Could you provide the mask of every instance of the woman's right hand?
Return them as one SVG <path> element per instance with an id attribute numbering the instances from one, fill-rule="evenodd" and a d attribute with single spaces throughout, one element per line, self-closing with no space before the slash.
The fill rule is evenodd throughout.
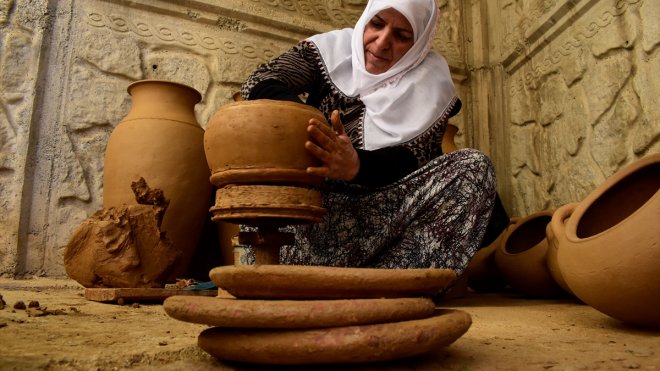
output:
<path id="1" fill-rule="evenodd" d="M 307 128 L 309 140 L 305 143 L 305 147 L 308 151 L 322 162 L 322 166 L 318 167 L 307 167 L 307 173 L 327 178 L 347 181 L 351 181 L 357 176 L 360 166 L 360 162 L 357 153 L 345 131 L 340 119 L 339 110 L 334 110 L 331 115 L 331 127 L 316 119 L 311 119 Z"/>

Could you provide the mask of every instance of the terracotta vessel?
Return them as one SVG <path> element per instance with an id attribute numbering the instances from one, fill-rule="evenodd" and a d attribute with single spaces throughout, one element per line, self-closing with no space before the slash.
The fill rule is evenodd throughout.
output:
<path id="1" fill-rule="evenodd" d="M 201 99 L 201 94 L 192 88 L 185 85 L 167 81 L 153 80 L 143 80 L 131 84 L 127 89 L 132 99 L 131 111 L 114 129 L 109 139 L 105 152 L 103 208 L 116 207 L 126 204 L 136 204 L 135 196 L 131 189 L 131 183 L 143 177 L 151 188 L 161 189 L 169 202 L 161 227 L 177 250 L 181 252 L 181 257 L 169 280 L 185 276 L 207 216 L 212 187 L 208 180 L 210 173 L 206 163 L 203 145 L 204 131 L 195 118 L 194 107 Z"/>
<path id="2" fill-rule="evenodd" d="M 548 245 L 546 237 L 546 226 L 551 220 L 553 211 L 546 210 L 535 213 L 520 219 L 508 232 L 495 254 L 496 265 L 510 286 L 518 292 L 526 296 L 536 298 L 546 298 L 560 296 L 564 292 L 552 277 L 546 263 Z"/>
<path id="3" fill-rule="evenodd" d="M 565 244 L 565 225 L 578 204 L 579 203 L 570 203 L 560 207 L 553 213 L 551 221 L 546 227 L 546 236 L 548 243 L 548 249 L 546 258 L 546 262 L 551 275 L 557 284 L 566 292 L 573 294 L 571 290 L 568 286 L 561 272 L 558 261 L 558 253 L 560 246 Z"/>
<path id="4" fill-rule="evenodd" d="M 566 224 L 565 237 L 558 250 L 558 263 L 563 277 L 570 288 L 578 298 L 605 314 L 627 323 L 658 328 L 660 323 L 660 153 L 655 153 L 628 165 L 610 177 L 593 191 L 578 205 Z"/>
<path id="5" fill-rule="evenodd" d="M 307 167 L 319 165 L 319 161 L 303 147 L 307 139 L 307 127 L 311 117 L 326 122 L 322 113 L 313 107 L 298 103 L 269 100 L 235 101 L 222 107 L 210 119 L 204 138 L 206 157 L 212 172 L 211 181 L 217 188 L 215 205 L 211 210 L 214 221 L 247 222 L 251 221 L 278 222 L 285 224 L 321 221 L 325 211 L 321 206 L 320 193 L 314 189 L 324 179 L 306 173 Z"/>
<path id="6" fill-rule="evenodd" d="M 469 287 L 478 292 L 491 292 L 500 290 L 507 286 L 506 279 L 497 266 L 495 259 L 495 255 L 497 251 L 501 246 L 507 234 L 517 222 L 519 218 L 511 218 L 510 222 L 506 229 L 489 245 L 477 251 L 471 260 L 465 272 L 467 279 L 467 283 Z"/>
<path id="7" fill-rule="evenodd" d="M 441 147 L 443 153 L 447 153 L 452 152 L 458 149 L 458 148 L 454 141 L 455 136 L 458 131 L 458 127 L 451 124 L 447 124 L 445 130 L 442 140 Z"/>

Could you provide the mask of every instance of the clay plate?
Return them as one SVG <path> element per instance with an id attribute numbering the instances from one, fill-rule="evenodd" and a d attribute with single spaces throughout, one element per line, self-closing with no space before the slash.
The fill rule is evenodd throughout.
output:
<path id="1" fill-rule="evenodd" d="M 434 316 L 425 319 L 379 324 L 318 329 L 296 330 L 282 330 L 232 329 L 216 327 L 205 330 L 198 337 L 198 345 L 205 351 L 218 359 L 261 364 L 309 364 L 354 363 L 392 360 L 417 355 L 449 345 L 465 333 L 471 325 L 471 318 L 468 313 L 457 310 L 438 310 Z"/>
<path id="2" fill-rule="evenodd" d="M 210 271 L 210 277 L 216 285 L 238 298 L 267 299 L 343 299 L 366 298 L 384 298 L 430 296 L 449 286 L 456 278 L 455 272 L 448 269 L 390 269 L 279 265 L 265 265 L 249 266 L 228 266 L 216 267 Z"/>
<path id="3" fill-rule="evenodd" d="M 164 309 L 168 315 L 178 320 L 215 326 L 239 328 L 279 328 L 283 329 L 304 328 L 319 328 L 401 321 L 431 317 L 435 308 L 433 300 L 425 298 L 365 299 L 296 301 L 288 300 L 242 300 L 207 297 L 172 296 L 165 300 Z"/>

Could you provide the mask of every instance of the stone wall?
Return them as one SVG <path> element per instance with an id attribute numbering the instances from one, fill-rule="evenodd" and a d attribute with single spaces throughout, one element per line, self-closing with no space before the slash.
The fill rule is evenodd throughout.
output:
<path id="1" fill-rule="evenodd" d="M 514 215 L 523 215 L 582 199 L 607 178 L 625 165 L 648 154 L 660 152 L 660 113 L 657 102 L 660 86 L 660 58 L 658 52 L 660 41 L 660 2 L 652 0 L 524 0 L 498 0 L 489 17 L 507 22 L 490 22 L 492 41 L 492 54 L 498 63 L 495 73 L 501 74 L 503 82 L 504 134 L 506 165 L 507 204 Z"/>
<path id="2" fill-rule="evenodd" d="M 197 119 L 203 127 L 217 108 L 228 101 L 251 70 L 306 36 L 336 28 L 353 26 L 366 0 L 0 0 L 0 245 L 0 275 L 63 275 L 62 252 L 72 231 L 102 205 L 103 150 L 113 128 L 131 108 L 126 88 L 132 81 L 155 78 L 182 82 L 197 88 L 204 98 L 196 108 Z M 434 46 L 447 58 L 465 108 L 452 122 L 460 128 L 456 141 L 460 147 L 477 147 L 491 156 L 496 166 L 500 193 L 510 214 L 522 215 L 581 199 L 608 175 L 637 158 L 659 150 L 660 124 L 652 102 L 658 91 L 658 55 L 660 2 L 651 0 L 438 0 L 442 22 Z"/>

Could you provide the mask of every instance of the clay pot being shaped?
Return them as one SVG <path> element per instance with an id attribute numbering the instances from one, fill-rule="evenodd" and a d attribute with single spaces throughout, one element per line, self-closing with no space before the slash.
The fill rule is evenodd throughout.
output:
<path id="1" fill-rule="evenodd" d="M 558 263 L 563 277 L 574 294 L 585 303 L 607 315 L 624 322 L 637 325 L 660 328 L 660 153 L 655 153 L 632 163 L 615 173 L 593 191 L 578 205 L 566 224 L 565 237 L 558 250 Z"/>
<path id="2" fill-rule="evenodd" d="M 305 149 L 304 145 L 307 140 L 307 127 L 311 118 L 326 122 L 322 113 L 313 107 L 293 102 L 269 100 L 254 100 L 250 101 L 239 101 L 222 106 L 210 119 L 204 138 L 206 157 L 212 173 L 211 181 L 217 188 L 215 205 L 211 210 L 213 220 L 250 224 L 270 223 L 291 224 L 321 221 L 324 214 L 320 192 L 316 188 L 324 179 L 306 172 L 307 167 L 319 166 L 320 162 Z"/>
<path id="3" fill-rule="evenodd" d="M 573 294 L 565 281 L 561 272 L 557 258 L 560 246 L 565 244 L 565 224 L 579 203 L 570 203 L 560 207 L 553 213 L 551 221 L 546 227 L 546 236 L 548 243 L 548 249 L 546 258 L 546 262 L 551 275 L 557 284 L 566 292 Z"/>
<path id="4" fill-rule="evenodd" d="M 500 271 L 495 261 L 495 254 L 500 247 L 507 234 L 518 221 L 518 218 L 511 218 L 509 225 L 506 228 L 491 244 L 477 251 L 471 260 L 465 272 L 467 279 L 467 283 L 469 287 L 478 292 L 491 292 L 500 290 L 507 286 L 507 281 Z"/>
<path id="5" fill-rule="evenodd" d="M 546 237 L 546 226 L 551 220 L 553 211 L 539 211 L 519 220 L 508 232 L 495 254 L 496 265 L 510 286 L 516 291 L 528 297 L 535 298 L 548 298 L 560 296 L 564 292 L 552 277 L 546 263 L 548 244 Z"/>
<path id="6" fill-rule="evenodd" d="M 212 187 L 208 180 L 210 174 L 204 154 L 203 141 L 204 130 L 196 121 L 194 107 L 201 99 L 201 94 L 191 87 L 174 82 L 155 80 L 145 80 L 132 83 L 127 89 L 132 99 L 132 107 L 128 114 L 114 129 L 109 139 L 105 152 L 103 199 L 103 208 L 118 207 L 137 203 L 130 184 L 143 177 L 150 188 L 162 190 L 169 203 L 160 228 L 182 255 L 169 280 L 182 277 L 186 274 L 206 220 Z"/>

